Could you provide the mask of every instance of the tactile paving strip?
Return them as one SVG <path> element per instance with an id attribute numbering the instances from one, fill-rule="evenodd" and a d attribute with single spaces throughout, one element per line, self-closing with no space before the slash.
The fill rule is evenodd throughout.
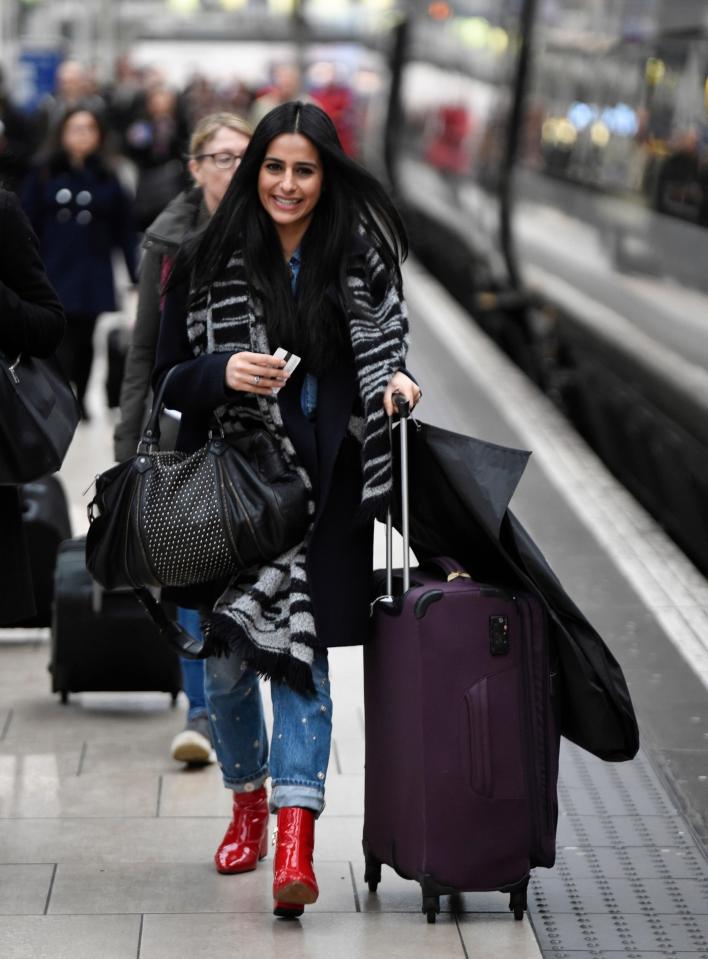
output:
<path id="1" fill-rule="evenodd" d="M 555 959 L 581 959 L 585 957 L 641 959 L 652 957 L 698 957 L 708 959 L 708 863 L 642 752 L 633 763 L 604 764 L 571 744 L 563 743 L 558 797 L 560 809 L 557 862 L 553 870 L 538 869 L 532 878 L 528 910 L 544 957 Z"/>

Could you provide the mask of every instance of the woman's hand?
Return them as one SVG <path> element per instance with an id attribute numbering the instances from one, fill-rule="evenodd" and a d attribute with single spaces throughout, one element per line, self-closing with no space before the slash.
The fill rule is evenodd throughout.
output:
<path id="1" fill-rule="evenodd" d="M 282 387 L 287 380 L 289 375 L 282 372 L 286 360 L 276 358 L 270 355 L 243 351 L 232 355 L 228 360 L 225 372 L 225 382 L 227 387 L 233 390 L 248 392 L 260 395 L 271 395 L 273 389 Z"/>
<path id="2" fill-rule="evenodd" d="M 407 398 L 411 412 L 420 399 L 422 395 L 421 391 L 417 384 L 401 371 L 397 371 L 391 378 L 386 388 L 384 395 L 384 407 L 388 415 L 392 416 L 395 411 L 393 400 L 393 393 L 399 393 Z"/>

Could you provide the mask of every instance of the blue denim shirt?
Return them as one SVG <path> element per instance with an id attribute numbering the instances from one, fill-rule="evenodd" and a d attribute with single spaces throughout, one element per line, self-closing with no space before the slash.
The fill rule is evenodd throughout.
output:
<path id="1" fill-rule="evenodd" d="M 307 373 L 305 376 L 301 392 L 301 407 L 304 415 L 310 420 L 314 420 L 316 411 L 318 386 L 317 379 L 313 374 Z M 288 263 L 291 280 L 291 286 L 293 294 L 296 292 L 299 273 L 301 266 L 300 249 L 295 250 Z"/>

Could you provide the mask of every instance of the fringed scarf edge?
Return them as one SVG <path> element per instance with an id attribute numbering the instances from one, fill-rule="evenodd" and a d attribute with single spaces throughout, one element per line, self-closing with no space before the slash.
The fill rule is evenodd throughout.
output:
<path id="1" fill-rule="evenodd" d="M 242 625 L 228 614 L 219 612 L 202 613 L 202 625 L 203 633 L 213 649 L 213 656 L 236 654 L 240 658 L 263 679 L 275 682 L 284 682 L 295 691 L 313 695 L 315 691 L 310 665 L 302 660 L 297 658 L 288 650 L 281 652 L 270 651 L 254 644 Z"/>

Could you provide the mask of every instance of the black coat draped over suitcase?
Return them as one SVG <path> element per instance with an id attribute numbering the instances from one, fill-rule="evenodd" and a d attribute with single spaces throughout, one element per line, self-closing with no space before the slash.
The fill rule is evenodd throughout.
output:
<path id="1" fill-rule="evenodd" d="M 567 594 L 540 551 L 518 519 L 507 508 L 530 454 L 520 450 L 510 449 L 425 424 L 409 429 L 410 457 L 411 546 L 420 561 L 442 555 L 454 557 L 476 580 L 518 584 L 540 598 L 548 613 L 550 637 L 558 657 L 560 677 L 560 733 L 603 760 L 618 761 L 632 759 L 640 747 L 637 722 L 622 670 L 605 643 Z"/>

